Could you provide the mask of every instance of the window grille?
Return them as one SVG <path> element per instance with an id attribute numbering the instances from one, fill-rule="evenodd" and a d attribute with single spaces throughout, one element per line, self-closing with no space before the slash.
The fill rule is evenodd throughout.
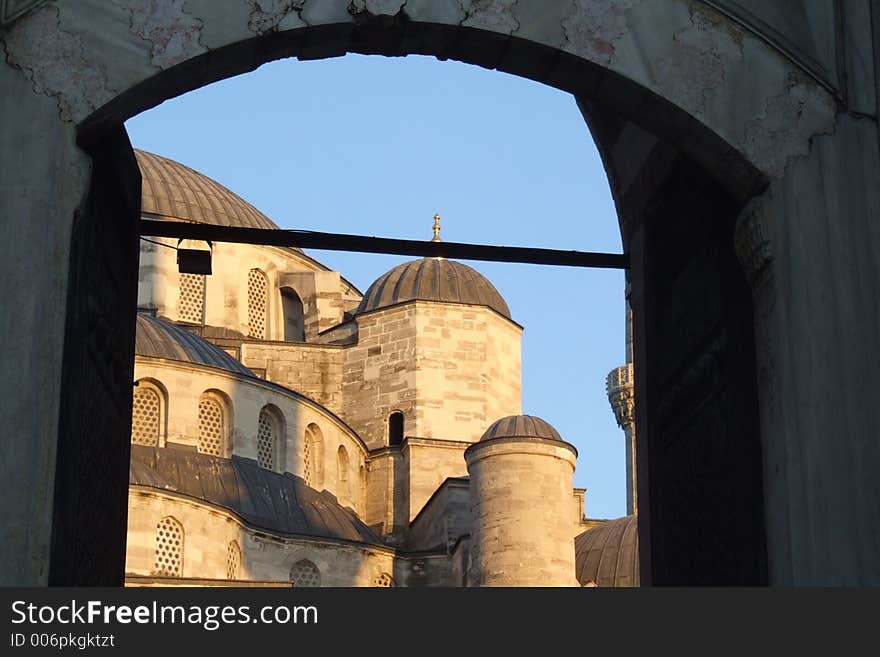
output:
<path id="1" fill-rule="evenodd" d="M 204 395 L 199 402 L 198 414 L 199 424 L 198 452 L 218 456 L 224 456 L 225 421 L 223 408 L 219 402 Z"/>
<path id="2" fill-rule="evenodd" d="M 290 571 L 290 580 L 295 587 L 309 588 L 320 587 L 321 583 L 321 575 L 319 570 L 315 564 L 308 560 L 304 559 L 293 564 Z"/>
<path id="3" fill-rule="evenodd" d="M 266 325 L 268 281 L 265 273 L 258 269 L 250 269 L 248 276 L 248 312 L 249 332 L 250 338 L 265 339 L 266 335 Z"/>
<path id="4" fill-rule="evenodd" d="M 175 519 L 169 516 L 162 519 L 157 526 L 155 557 L 155 568 L 156 574 L 172 577 L 181 577 L 183 570 L 183 549 L 184 531 L 182 525 Z"/>

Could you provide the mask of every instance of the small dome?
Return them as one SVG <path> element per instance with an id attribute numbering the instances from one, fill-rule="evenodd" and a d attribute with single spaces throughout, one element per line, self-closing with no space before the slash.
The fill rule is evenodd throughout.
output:
<path id="1" fill-rule="evenodd" d="M 486 306 L 511 320 L 509 308 L 497 289 L 479 272 L 464 264 L 443 258 L 423 258 L 401 264 L 381 276 L 368 288 L 354 314 L 359 314 L 414 300 L 444 302 Z"/>
<path id="2" fill-rule="evenodd" d="M 136 149 L 135 153 L 142 177 L 142 212 L 162 218 L 223 226 L 271 229 L 279 229 L 277 225 L 254 207 L 222 185 L 195 170 L 170 159 Z"/>
<path id="3" fill-rule="evenodd" d="M 616 587 L 636 587 L 640 585 L 638 536 L 638 527 L 637 516 L 626 516 L 605 522 L 578 535 L 575 539 L 576 576 L 581 586 Z"/>
<path id="4" fill-rule="evenodd" d="M 144 313 L 138 313 L 136 331 L 135 354 L 139 356 L 169 359 L 223 369 L 240 375 L 254 377 L 254 373 L 232 356 L 217 346 L 179 326 Z"/>
<path id="5" fill-rule="evenodd" d="M 560 435 L 552 425 L 538 417 L 526 415 L 511 415 L 495 421 L 484 433 L 480 441 L 508 437 L 530 437 L 554 440 L 564 442 Z"/>

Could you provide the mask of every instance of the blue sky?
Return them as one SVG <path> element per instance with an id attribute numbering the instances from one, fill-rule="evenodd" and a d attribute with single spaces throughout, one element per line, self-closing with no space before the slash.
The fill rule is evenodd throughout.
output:
<path id="1" fill-rule="evenodd" d="M 417 56 L 394 58 L 349 55 L 343 58 L 302 62 L 287 59 L 173 99 L 126 122 L 133 146 L 173 158 L 219 181 L 283 227 L 413 239 L 430 239 L 433 213 L 442 214 L 442 235 L 447 241 L 614 252 L 622 252 L 613 202 L 598 154 L 572 95 L 531 81 L 469 65 Z M 574 485 L 588 488 L 586 510 L 589 517 L 615 517 L 625 514 L 624 434 L 616 426 L 604 390 L 605 373 L 624 362 L 624 274 L 620 271 L 469 261 L 495 284 L 507 301 L 515 320 L 523 325 L 523 412 L 544 417 L 580 452 Z M 407 257 L 310 250 L 311 255 L 335 269 L 364 291 L 374 279 Z"/>

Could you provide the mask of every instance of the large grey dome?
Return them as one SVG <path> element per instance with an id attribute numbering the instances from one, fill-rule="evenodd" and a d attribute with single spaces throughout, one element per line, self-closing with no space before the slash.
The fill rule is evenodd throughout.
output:
<path id="1" fill-rule="evenodd" d="M 480 441 L 500 438 L 513 437 L 540 438 L 564 442 L 560 435 L 554 427 L 540 417 L 525 415 L 511 415 L 495 421 L 483 434 Z"/>
<path id="2" fill-rule="evenodd" d="M 497 289 L 481 274 L 467 265 L 443 258 L 423 258 L 401 264 L 381 276 L 369 287 L 356 310 L 356 314 L 367 312 L 414 300 L 434 301 L 486 306 L 511 320 L 509 308 Z"/>
<path id="3" fill-rule="evenodd" d="M 270 229 L 278 229 L 277 225 L 261 212 L 224 186 L 197 171 L 175 161 L 158 155 L 135 149 L 135 155 L 142 175 L 142 212 L 162 218 L 225 226 Z"/>
<path id="4" fill-rule="evenodd" d="M 139 356 L 168 359 L 219 368 L 245 376 L 254 377 L 253 372 L 247 368 L 232 356 L 217 346 L 179 326 L 144 313 L 138 313 L 136 329 L 135 354 Z"/>

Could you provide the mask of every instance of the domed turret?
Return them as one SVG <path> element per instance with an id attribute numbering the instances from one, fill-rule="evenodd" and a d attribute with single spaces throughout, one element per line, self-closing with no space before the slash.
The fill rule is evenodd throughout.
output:
<path id="1" fill-rule="evenodd" d="M 574 531 L 570 515 L 574 471 L 577 452 L 573 446 L 564 441 L 553 427 L 541 418 L 523 415 L 512 415 L 496 421 L 488 428 L 479 441 L 468 448 L 464 453 L 470 477 L 472 558 L 470 581 L 474 586 L 576 586 L 575 567 Z"/>
<path id="2" fill-rule="evenodd" d="M 403 493 L 394 496 L 393 527 L 400 530 L 408 526 L 446 478 L 465 475 L 464 450 L 479 439 L 491 419 L 521 411 L 521 327 L 511 320 L 510 310 L 496 288 L 474 268 L 438 256 L 409 261 L 390 270 L 370 285 L 353 316 L 358 348 L 346 351 L 344 392 L 346 400 L 346 419 L 371 449 L 404 445 L 405 460 L 397 468 L 404 478 Z M 439 217 L 435 217 L 433 242 L 439 241 Z M 396 431 L 391 431 L 393 417 Z"/>
<path id="3" fill-rule="evenodd" d="M 505 301 L 492 283 L 476 270 L 464 264 L 443 258 L 422 258 L 401 264 L 382 275 L 368 288 L 355 314 L 360 314 L 416 300 L 483 306 L 490 308 L 511 320 L 510 311 Z"/>
<path id="4" fill-rule="evenodd" d="M 564 442 L 560 435 L 554 427 L 540 417 L 525 415 L 511 415 L 495 421 L 484 433 L 480 440 L 482 441 L 500 438 L 523 437 L 539 438 Z"/>
<path id="5" fill-rule="evenodd" d="M 489 419 L 521 411 L 521 327 L 512 320 L 509 307 L 494 285 L 478 271 L 464 264 L 441 257 L 428 257 L 401 263 L 371 283 L 354 313 L 360 344 L 368 348 L 353 353 L 347 364 L 351 371 L 347 392 L 352 402 L 350 420 L 372 448 L 386 441 L 387 416 L 394 411 L 404 413 L 404 434 L 424 438 L 474 442 L 480 438 Z M 433 242 L 439 242 L 439 215 L 435 215 Z M 440 485 L 432 480 L 427 485 Z"/>

